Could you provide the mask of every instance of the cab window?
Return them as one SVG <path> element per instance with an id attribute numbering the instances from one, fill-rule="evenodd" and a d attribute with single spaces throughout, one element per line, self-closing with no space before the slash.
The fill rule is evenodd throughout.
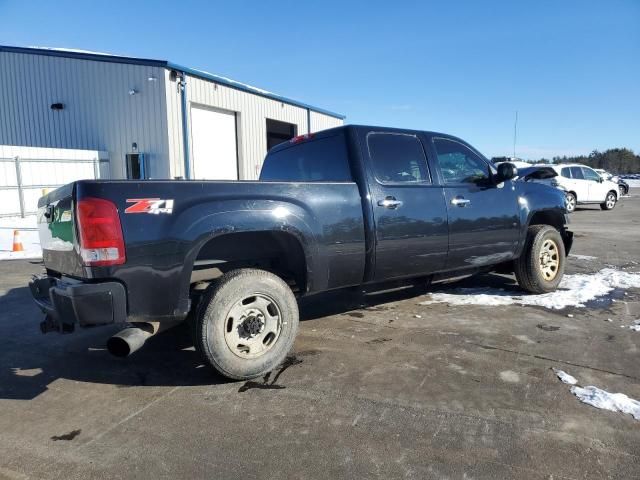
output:
<path id="1" fill-rule="evenodd" d="M 437 155 L 437 160 L 443 177 L 444 183 L 448 184 L 471 183 L 479 183 L 489 178 L 489 164 L 468 147 L 454 140 L 441 138 L 434 138 L 433 140 Z"/>
<path id="2" fill-rule="evenodd" d="M 573 178 L 571 177 L 570 168 L 568 167 L 563 167 L 561 170 L 561 176 L 567 178 Z"/>
<path id="3" fill-rule="evenodd" d="M 372 132 L 367 135 L 367 143 L 374 173 L 377 180 L 382 184 L 430 182 L 426 156 L 421 142 L 416 136 L 408 134 L 380 132 Z"/>
<path id="4" fill-rule="evenodd" d="M 266 156 L 260 177 L 260 181 L 294 182 L 348 182 L 352 181 L 344 135 L 333 136 L 304 141 L 279 150 L 273 150 Z"/>

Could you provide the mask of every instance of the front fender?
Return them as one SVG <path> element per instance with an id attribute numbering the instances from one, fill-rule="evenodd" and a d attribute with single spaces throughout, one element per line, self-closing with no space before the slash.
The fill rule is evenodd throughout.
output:
<path id="1" fill-rule="evenodd" d="M 572 242 L 572 235 L 567 231 L 566 226 L 569 222 L 566 210 L 566 198 L 564 192 L 556 188 L 543 184 L 531 182 L 518 182 L 517 187 L 520 223 L 521 227 L 520 238 L 517 253 L 518 257 L 521 253 L 526 242 L 528 227 L 534 223 L 539 223 L 537 219 L 544 219 L 543 223 L 547 223 L 559 229 L 565 240 L 565 247 L 567 247 L 567 254 Z"/>

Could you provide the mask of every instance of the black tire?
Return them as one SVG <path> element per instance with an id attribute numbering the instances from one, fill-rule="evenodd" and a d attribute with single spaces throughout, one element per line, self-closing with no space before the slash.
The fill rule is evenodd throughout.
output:
<path id="1" fill-rule="evenodd" d="M 276 368 L 286 357 L 293 345 L 297 331 L 299 320 L 298 306 L 294 295 L 289 287 L 281 278 L 267 271 L 255 269 L 239 269 L 228 272 L 208 288 L 199 304 L 195 324 L 194 340 L 196 348 L 206 362 L 225 377 L 237 380 L 244 380 L 258 377 Z M 279 334 L 265 352 L 254 358 L 243 358 L 229 346 L 226 332 L 236 331 L 248 335 L 244 329 L 244 322 L 240 322 L 235 329 L 233 326 L 238 319 L 231 319 L 229 324 L 228 314 L 248 297 L 265 296 L 274 304 L 278 311 L 279 325 Z"/>
<path id="2" fill-rule="evenodd" d="M 566 210 L 569 214 L 576 210 L 575 209 L 577 204 L 577 198 L 575 194 L 571 192 L 567 192 L 569 193 L 566 193 Z"/>
<path id="3" fill-rule="evenodd" d="M 616 192 L 612 191 L 610 191 L 605 198 L 605 202 L 601 203 L 600 206 L 602 210 L 611 210 L 615 207 L 617 200 L 617 196 Z"/>
<path id="4" fill-rule="evenodd" d="M 531 293 L 539 294 L 551 292 L 555 290 L 560 282 L 564 273 L 566 255 L 563 241 L 559 231 L 548 225 L 535 225 L 529 227 L 525 246 L 521 256 L 514 263 L 514 269 L 517 281 L 521 288 Z M 556 268 L 555 276 L 551 279 L 546 278 L 543 272 L 541 255 L 543 246 L 548 239 L 555 244 L 558 264 Z"/>
<path id="5" fill-rule="evenodd" d="M 620 185 L 619 188 L 621 197 L 627 195 L 628 193 L 628 188 L 623 185 Z"/>

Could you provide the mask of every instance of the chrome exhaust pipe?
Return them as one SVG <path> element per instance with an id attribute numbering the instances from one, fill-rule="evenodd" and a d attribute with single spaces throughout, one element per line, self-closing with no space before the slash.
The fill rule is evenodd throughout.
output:
<path id="1" fill-rule="evenodd" d="M 161 331 L 165 330 L 174 325 L 158 322 L 136 322 L 113 336 L 107 342 L 107 350 L 113 355 L 117 357 L 127 357 L 141 348 L 148 339 Z"/>

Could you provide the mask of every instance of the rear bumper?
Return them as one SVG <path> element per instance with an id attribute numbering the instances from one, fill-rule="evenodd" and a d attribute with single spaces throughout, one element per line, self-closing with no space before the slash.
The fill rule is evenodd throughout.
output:
<path id="1" fill-rule="evenodd" d="M 30 281 L 29 286 L 35 302 L 47 317 L 41 325 L 44 334 L 49 331 L 72 332 L 77 324 L 82 327 L 118 323 L 123 323 L 127 322 L 126 301 L 126 292 L 124 286 L 118 282 L 85 283 L 68 279 L 60 279 L 48 276 L 36 276 Z"/>

